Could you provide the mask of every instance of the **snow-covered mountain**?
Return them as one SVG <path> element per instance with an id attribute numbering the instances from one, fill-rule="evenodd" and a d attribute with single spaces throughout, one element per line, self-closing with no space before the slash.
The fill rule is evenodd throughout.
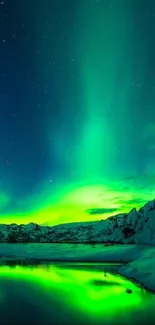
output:
<path id="1" fill-rule="evenodd" d="M 138 212 L 136 209 L 131 210 L 128 214 L 120 214 L 109 218 L 105 220 L 90 222 L 70 223 L 51 227 L 47 226 L 40 226 L 37 224 L 31 223 L 27 225 L 20 225 L 12 224 L 8 225 L 0 224 L 0 242 L 40 242 L 44 243 L 57 242 L 73 242 L 108 243 L 127 243 L 155 245 L 155 200 L 153 200 L 144 205 Z"/>

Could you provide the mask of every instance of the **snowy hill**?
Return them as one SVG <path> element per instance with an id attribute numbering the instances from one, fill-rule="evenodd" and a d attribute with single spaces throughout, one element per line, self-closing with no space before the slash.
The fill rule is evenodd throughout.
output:
<path id="1" fill-rule="evenodd" d="M 44 243 L 57 242 L 72 242 L 109 243 L 146 244 L 151 245 L 155 245 L 155 200 L 148 202 L 148 203 L 138 211 L 135 209 L 131 210 L 128 214 L 120 214 L 109 218 L 105 220 L 90 222 L 85 222 L 65 224 L 51 227 L 47 226 L 40 226 L 37 224 L 31 223 L 27 225 L 20 225 L 12 224 L 8 225 L 0 224 L 0 242 L 40 242 Z"/>

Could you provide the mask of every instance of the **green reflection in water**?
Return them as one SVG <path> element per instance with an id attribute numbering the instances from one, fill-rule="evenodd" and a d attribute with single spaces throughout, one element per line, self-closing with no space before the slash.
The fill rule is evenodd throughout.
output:
<path id="1" fill-rule="evenodd" d="M 51 304 L 55 295 L 60 297 L 61 304 L 67 309 L 70 309 L 79 313 L 78 315 L 88 316 L 98 320 L 105 319 L 112 320 L 116 317 L 120 317 L 120 313 L 129 313 L 141 309 L 146 298 L 147 301 L 149 293 L 132 283 L 128 280 L 119 276 L 108 273 L 105 274 L 103 270 L 93 270 L 89 264 L 89 268 L 84 267 L 80 269 L 70 265 L 64 267 L 61 265 L 54 265 L 22 266 L 12 266 L 14 267 L 6 266 L 0 266 L 0 280 L 9 278 L 17 281 L 31 284 L 33 292 L 40 295 L 41 299 L 51 298 Z M 129 287 L 132 291 L 132 294 L 127 294 L 125 290 Z M 0 291 L 0 298 L 2 293 Z"/>

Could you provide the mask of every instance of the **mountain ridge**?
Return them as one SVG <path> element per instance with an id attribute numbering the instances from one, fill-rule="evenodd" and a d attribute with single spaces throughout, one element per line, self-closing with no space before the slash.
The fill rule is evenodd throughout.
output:
<path id="1" fill-rule="evenodd" d="M 67 223 L 54 226 L 41 226 L 34 223 L 30 223 L 26 225 L 18 225 L 14 223 L 8 225 L 0 224 L 0 242 L 17 243 L 50 243 L 54 242 L 77 243 L 113 243 L 138 244 L 155 245 L 155 199 L 148 202 L 141 208 L 138 211 L 134 208 L 128 213 L 117 214 L 104 220 L 94 221 Z"/>

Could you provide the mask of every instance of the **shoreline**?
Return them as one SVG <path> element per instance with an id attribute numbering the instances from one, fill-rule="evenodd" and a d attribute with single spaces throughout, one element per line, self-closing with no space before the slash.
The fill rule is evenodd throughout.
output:
<path id="1" fill-rule="evenodd" d="M 118 272 L 115 273 L 127 279 L 139 287 L 140 287 L 153 294 L 155 294 L 155 290 L 151 289 L 152 288 L 145 286 L 147 285 L 144 285 L 134 278 L 129 277 L 122 274 Z"/>
<path id="2" fill-rule="evenodd" d="M 4 244 L 0 243 L 0 265 L 3 265 L 7 263 L 13 264 L 22 263 L 21 265 L 32 264 L 42 264 L 55 262 L 60 263 L 66 262 L 71 263 L 93 263 L 97 265 L 97 263 L 104 264 L 120 264 L 115 272 L 121 276 L 125 277 L 136 284 L 141 286 L 150 292 L 155 293 L 155 276 L 154 272 L 155 268 L 155 246 L 130 245 L 118 244 L 105 246 L 102 244 L 91 245 L 79 244 L 42 244 Z"/>

